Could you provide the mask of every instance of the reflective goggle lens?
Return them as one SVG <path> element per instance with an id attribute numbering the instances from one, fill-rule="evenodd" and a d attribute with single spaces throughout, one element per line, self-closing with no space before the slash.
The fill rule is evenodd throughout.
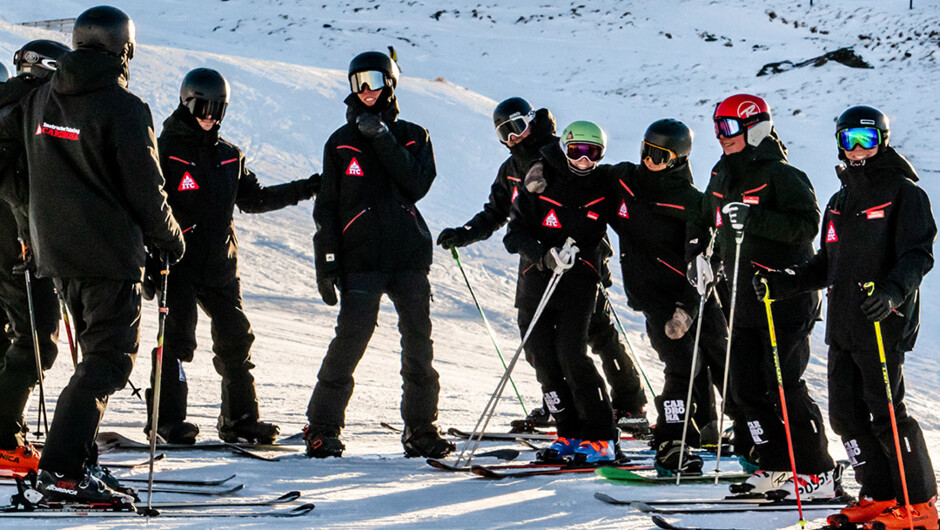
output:
<path id="1" fill-rule="evenodd" d="M 745 130 L 738 119 L 732 118 L 714 118 L 716 138 L 717 137 L 723 136 L 727 138 L 733 137 L 743 133 Z"/>
<path id="2" fill-rule="evenodd" d="M 592 162 L 598 162 L 602 159 L 604 152 L 604 148 L 598 144 L 588 143 L 570 143 L 566 145 L 566 155 L 569 160 L 576 161 L 583 157 L 587 157 Z"/>
<path id="3" fill-rule="evenodd" d="M 641 162 L 649 158 L 654 165 L 658 165 L 666 163 L 678 157 L 676 154 L 670 150 L 654 145 L 644 141 L 641 151 Z"/>
<path id="4" fill-rule="evenodd" d="M 500 124 L 500 125 L 495 128 L 500 141 L 505 143 L 509 141 L 512 135 L 519 136 L 527 129 L 529 124 L 533 118 L 533 114 L 529 114 L 513 118 Z"/>
<path id="5" fill-rule="evenodd" d="M 386 86 L 391 86 L 391 82 L 387 80 L 384 73 L 380 71 L 361 71 L 350 75 L 350 85 L 352 93 L 359 94 L 365 89 L 372 90 L 380 90 Z"/>
<path id="6" fill-rule="evenodd" d="M 840 148 L 849 152 L 857 146 L 861 146 L 864 149 L 871 149 L 881 144 L 881 132 L 879 129 L 870 127 L 863 127 L 861 128 L 855 128 L 843 129 L 837 133 L 837 137 Z"/>
<path id="7" fill-rule="evenodd" d="M 214 119 L 220 122 L 224 116 L 227 103 L 219 101 L 213 101 L 197 98 L 192 98 L 187 100 L 186 105 L 190 110 L 194 117 L 201 119 Z"/>

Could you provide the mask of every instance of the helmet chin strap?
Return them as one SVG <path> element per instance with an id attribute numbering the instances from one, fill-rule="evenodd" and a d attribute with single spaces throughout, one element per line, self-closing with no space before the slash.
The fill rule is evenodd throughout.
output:
<path id="1" fill-rule="evenodd" d="M 596 167 L 598 163 L 594 163 L 591 167 L 587 169 L 582 169 L 577 167 L 572 160 L 569 159 L 567 160 L 568 166 L 572 173 L 579 176 L 584 176 L 590 174 Z"/>

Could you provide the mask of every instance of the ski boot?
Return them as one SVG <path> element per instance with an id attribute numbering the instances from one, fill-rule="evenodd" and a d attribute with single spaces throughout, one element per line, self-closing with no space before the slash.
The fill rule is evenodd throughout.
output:
<path id="1" fill-rule="evenodd" d="M 280 431 L 278 426 L 274 424 L 260 421 L 259 419 L 247 415 L 235 420 L 231 420 L 220 415 L 218 423 L 218 431 L 220 439 L 226 442 L 233 443 L 272 444 L 274 443 Z"/>
<path id="2" fill-rule="evenodd" d="M 158 426 L 157 433 L 159 437 L 165 443 L 169 444 L 192 445 L 196 442 L 196 438 L 200 431 L 197 425 L 189 422 L 182 421 L 172 423 L 162 424 Z M 150 431 L 149 423 L 144 429 L 144 433 L 149 437 Z"/>
<path id="3" fill-rule="evenodd" d="M 617 421 L 617 426 L 622 432 L 633 436 L 634 438 L 641 439 L 648 437 L 651 432 L 649 423 L 644 409 L 641 408 L 635 411 L 616 411 Z"/>
<path id="4" fill-rule="evenodd" d="M 0 471 L 11 474 L 14 476 L 22 476 L 28 473 L 29 471 L 38 472 L 39 452 L 32 445 L 27 443 L 26 445 L 21 445 L 11 449 L 4 449 L 0 450 Z"/>
<path id="5" fill-rule="evenodd" d="M 680 440 L 667 440 L 658 445 L 654 463 L 655 468 L 658 476 L 673 476 L 677 472 L 684 474 L 700 474 L 703 466 L 703 459 L 698 455 L 693 453 L 690 447 L 686 444 L 684 452 L 681 452 L 682 456 L 682 469 L 679 469 L 679 458 L 682 445 Z"/>
<path id="6" fill-rule="evenodd" d="M 700 441 L 701 449 L 712 453 L 716 453 L 718 449 L 718 443 L 720 437 L 722 448 L 722 457 L 733 455 L 733 428 L 728 426 L 719 438 L 717 421 L 711 421 L 700 429 Z"/>
<path id="7" fill-rule="evenodd" d="M 547 447 L 536 452 L 536 461 L 540 463 L 565 463 L 565 457 L 573 455 L 580 444 L 581 440 L 571 438 L 559 437 Z"/>
<path id="8" fill-rule="evenodd" d="M 887 510 L 863 526 L 865 530 L 894 530 L 909 529 L 910 525 L 907 507 L 902 504 L 897 504 L 892 508 Z M 910 513 L 914 528 L 922 530 L 940 530 L 940 523 L 936 506 L 937 497 L 935 496 L 926 502 L 911 505 Z"/>
<path id="9" fill-rule="evenodd" d="M 738 455 L 738 461 L 742 467 L 742 470 L 746 473 L 753 474 L 760 471 L 759 459 L 754 449 L 752 448 L 748 455 Z"/>
<path id="10" fill-rule="evenodd" d="M 593 465 L 601 465 L 615 462 L 615 448 L 616 442 L 612 440 L 603 440 L 597 441 L 583 440 L 574 452 L 570 461 L 574 466 Z"/>
<path id="11" fill-rule="evenodd" d="M 406 458 L 421 457 L 438 459 L 446 457 L 447 455 L 456 450 L 456 444 L 442 438 L 438 429 L 434 424 L 426 424 L 413 428 L 406 425 L 401 438 Z"/>
<path id="12" fill-rule="evenodd" d="M 320 425 L 306 425 L 303 430 L 303 436 L 306 447 L 306 455 L 310 458 L 342 457 L 345 446 L 339 438 L 340 432 L 339 428 L 335 427 Z"/>
<path id="13" fill-rule="evenodd" d="M 842 464 L 837 464 L 832 470 L 816 474 L 797 474 L 794 482 L 792 474 L 779 489 L 765 491 L 765 498 L 772 500 L 795 499 L 795 487 L 798 487 L 801 500 L 823 499 L 835 499 L 845 496 L 841 481 L 843 469 Z"/>
<path id="14" fill-rule="evenodd" d="M 68 503 L 106 505 L 117 511 L 134 511 L 134 499 L 126 494 L 115 491 L 86 471 L 81 477 L 67 477 L 61 474 L 40 469 L 37 482 L 37 490 L 43 495 L 42 502 L 59 502 Z"/>
<path id="15" fill-rule="evenodd" d="M 881 514 L 897 505 L 897 501 L 893 499 L 881 501 L 877 501 L 867 496 L 862 496 L 859 500 L 843 509 L 839 513 L 827 516 L 827 528 L 832 530 L 843 529 L 855 529 L 857 526 L 871 521 Z"/>
<path id="16" fill-rule="evenodd" d="M 734 483 L 729 486 L 730 492 L 737 495 L 745 494 L 754 495 L 758 494 L 762 495 L 769 491 L 778 490 L 784 487 L 785 483 L 791 478 L 792 473 L 788 471 L 772 471 L 758 470 L 749 477 L 746 481 L 739 483 Z"/>
<path id="17" fill-rule="evenodd" d="M 525 419 L 511 421 L 510 426 L 511 426 L 510 433 L 535 432 L 537 427 L 550 427 L 555 425 L 555 421 L 546 407 L 542 406 L 531 410 L 528 414 Z"/>
<path id="18" fill-rule="evenodd" d="M 123 493 L 134 498 L 135 502 L 139 502 L 140 500 L 137 494 L 137 489 L 121 484 L 117 478 L 113 476 L 107 467 L 98 465 L 88 465 L 86 468 L 88 473 L 103 483 L 108 487 L 116 492 Z"/>

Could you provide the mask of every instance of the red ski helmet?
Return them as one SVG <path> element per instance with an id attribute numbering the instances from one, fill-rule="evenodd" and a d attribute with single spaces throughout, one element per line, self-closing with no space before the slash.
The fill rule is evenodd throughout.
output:
<path id="1" fill-rule="evenodd" d="M 770 107 L 762 98 L 747 94 L 737 94 L 727 98 L 717 105 L 713 117 L 715 128 L 716 137 L 720 136 L 731 137 L 746 133 L 746 144 L 757 147 L 764 138 L 770 135 L 773 125 Z"/>

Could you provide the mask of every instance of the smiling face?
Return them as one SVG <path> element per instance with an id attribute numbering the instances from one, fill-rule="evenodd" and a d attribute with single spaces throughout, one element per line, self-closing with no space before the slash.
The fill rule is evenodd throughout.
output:
<path id="1" fill-rule="evenodd" d="M 209 119 L 196 118 L 199 125 L 204 131 L 208 131 L 212 129 L 212 128 L 217 122 L 217 120 L 213 119 L 211 115 L 207 118 Z"/>
<path id="2" fill-rule="evenodd" d="M 858 145 L 856 145 L 854 149 L 848 151 L 844 151 L 847 159 L 856 161 L 863 160 L 870 158 L 876 155 L 880 147 L 876 146 L 870 149 L 865 149 Z"/>
<path id="3" fill-rule="evenodd" d="M 746 147 L 746 143 L 745 134 L 739 134 L 730 138 L 723 135 L 720 135 L 718 139 L 723 151 L 725 155 L 728 155 L 740 152 Z"/>
<path id="4" fill-rule="evenodd" d="M 363 104 L 370 107 L 376 103 L 379 96 L 382 90 L 364 90 L 357 94 L 358 97 Z"/>

